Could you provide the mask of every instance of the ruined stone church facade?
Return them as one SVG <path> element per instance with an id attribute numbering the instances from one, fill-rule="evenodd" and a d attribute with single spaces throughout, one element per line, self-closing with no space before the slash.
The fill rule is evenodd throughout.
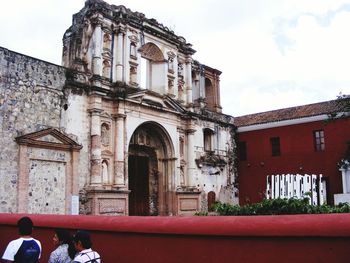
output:
<path id="1" fill-rule="evenodd" d="M 208 210 L 214 201 L 238 203 L 234 154 L 235 147 L 233 118 L 222 113 L 220 102 L 220 71 L 202 64 L 192 58 L 195 51 L 187 41 L 153 19 L 146 18 L 144 14 L 132 11 L 122 6 L 110 5 L 100 0 L 87 0 L 83 9 L 73 16 L 72 26 L 64 33 L 62 66 L 55 65 L 0 48 L 0 114 L 1 121 L 0 148 L 0 212 L 113 215 L 185 215 Z"/>

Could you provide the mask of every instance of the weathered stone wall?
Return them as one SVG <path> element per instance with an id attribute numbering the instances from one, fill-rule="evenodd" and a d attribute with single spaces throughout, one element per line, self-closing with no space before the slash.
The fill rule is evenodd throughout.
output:
<path id="1" fill-rule="evenodd" d="M 16 212 L 17 208 L 16 191 L 17 193 L 18 159 L 18 146 L 15 141 L 16 137 L 23 134 L 33 132 L 48 127 L 54 127 L 59 128 L 61 107 L 62 89 L 65 82 L 65 68 L 56 65 L 13 52 L 4 48 L 0 47 L 0 151 L 0 212 Z"/>
<path id="2" fill-rule="evenodd" d="M 70 154 L 64 151 L 45 149 L 33 148 L 29 148 L 27 153 L 29 158 L 29 174 L 28 197 L 28 213 L 47 214 L 65 214 L 65 206 L 67 201 L 66 198 L 66 189 L 67 165 L 71 160 Z"/>

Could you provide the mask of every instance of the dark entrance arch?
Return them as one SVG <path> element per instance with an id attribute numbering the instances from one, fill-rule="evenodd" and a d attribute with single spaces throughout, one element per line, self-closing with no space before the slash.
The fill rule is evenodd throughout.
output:
<path id="1" fill-rule="evenodd" d="M 175 187 L 174 172 L 174 162 L 175 162 L 173 145 L 169 136 L 165 129 L 155 122 L 147 122 L 140 125 L 134 132 L 130 140 L 128 154 L 128 186 L 130 191 L 129 200 L 129 215 L 136 215 L 140 216 L 153 215 L 167 215 L 172 214 L 174 210 L 173 197 Z"/>

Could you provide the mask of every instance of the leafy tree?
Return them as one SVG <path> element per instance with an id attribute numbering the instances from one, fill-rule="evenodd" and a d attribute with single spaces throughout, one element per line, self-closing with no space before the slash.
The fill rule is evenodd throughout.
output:
<path id="1" fill-rule="evenodd" d="M 350 95 L 343 94 L 339 94 L 337 97 L 337 99 L 335 101 L 335 106 L 333 110 L 329 115 L 329 119 L 331 120 L 335 120 L 333 119 L 341 117 L 339 118 L 349 117 L 350 109 Z"/>
<path id="2" fill-rule="evenodd" d="M 333 112 L 328 115 L 329 116 L 328 121 L 333 121 L 337 118 L 346 118 L 350 117 L 350 95 L 341 94 L 340 93 L 335 101 L 335 104 Z M 338 163 L 338 167 L 344 168 L 348 168 L 350 165 L 350 141 L 348 141 L 347 144 L 347 149 L 344 154 L 342 160 Z"/>

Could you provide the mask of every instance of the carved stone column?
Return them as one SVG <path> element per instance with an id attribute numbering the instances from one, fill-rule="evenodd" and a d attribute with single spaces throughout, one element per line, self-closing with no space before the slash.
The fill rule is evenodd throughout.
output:
<path id="1" fill-rule="evenodd" d="M 125 155 L 124 151 L 125 147 L 124 133 L 125 127 L 124 122 L 126 117 L 127 116 L 123 114 L 119 114 L 115 116 L 116 120 L 116 136 L 115 157 L 115 172 L 114 185 L 117 187 L 125 187 Z"/>
<path id="2" fill-rule="evenodd" d="M 201 98 L 204 98 L 205 96 L 205 72 L 203 68 L 203 67 L 200 68 L 199 85 L 199 94 Z"/>
<path id="3" fill-rule="evenodd" d="M 215 75 L 215 80 L 214 84 L 215 90 L 215 103 L 214 105 L 216 112 L 220 112 L 221 114 L 222 110 L 222 107 L 219 105 L 221 105 L 220 92 L 220 79 L 219 75 Z"/>
<path id="4" fill-rule="evenodd" d="M 101 158 L 102 160 L 101 153 L 101 128 L 100 113 L 103 111 L 99 109 L 92 109 L 91 111 L 90 109 L 91 119 L 91 179 L 90 184 L 93 185 L 99 185 L 102 183 L 101 172 Z"/>
<path id="5" fill-rule="evenodd" d="M 190 57 L 186 59 L 185 64 L 185 76 L 186 94 L 186 99 L 188 106 L 191 106 L 193 102 L 192 93 L 192 68 L 191 64 L 192 60 Z"/>
<path id="6" fill-rule="evenodd" d="M 92 21 L 95 25 L 95 30 L 93 36 L 93 50 L 92 67 L 92 71 L 94 75 L 97 75 L 101 76 L 102 74 L 102 45 L 103 41 L 102 36 L 102 22 L 103 21 L 98 18 L 97 18 L 93 21 Z"/>
<path id="7" fill-rule="evenodd" d="M 123 61 L 123 47 L 125 31 L 124 28 L 119 27 L 117 32 L 117 39 L 116 62 L 116 81 L 123 81 L 124 66 Z"/>
<path id="8" fill-rule="evenodd" d="M 188 129 L 187 131 L 186 129 L 187 137 L 187 178 L 186 182 L 187 186 L 191 188 L 196 186 L 195 177 L 195 172 L 194 174 L 195 168 L 195 160 L 194 141 L 194 136 L 195 130 L 193 129 Z"/>

